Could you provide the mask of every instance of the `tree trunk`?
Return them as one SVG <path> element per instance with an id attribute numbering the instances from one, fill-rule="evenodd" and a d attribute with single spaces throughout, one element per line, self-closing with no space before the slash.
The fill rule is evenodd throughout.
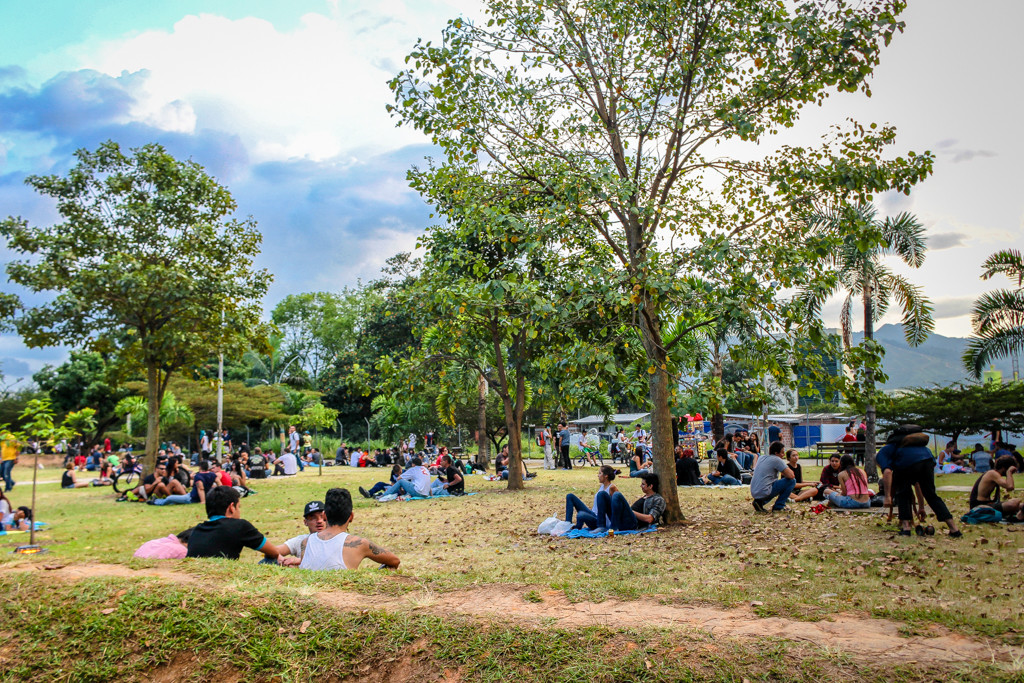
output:
<path id="1" fill-rule="evenodd" d="M 521 474 L 524 470 L 522 455 L 522 421 L 523 407 L 525 400 L 525 378 L 523 372 L 518 372 L 516 380 L 516 393 L 514 403 L 508 391 L 502 393 L 502 398 L 509 441 L 509 463 L 508 490 L 520 490 L 525 488 L 525 483 Z"/>
<path id="2" fill-rule="evenodd" d="M 478 451 L 476 457 L 476 466 L 484 471 L 488 471 L 490 462 L 490 447 L 489 438 L 487 434 L 487 419 L 486 414 L 487 406 L 488 384 L 486 378 L 481 374 L 478 379 L 478 404 L 477 445 Z"/>
<path id="3" fill-rule="evenodd" d="M 718 393 L 717 400 L 720 405 L 724 405 L 722 381 L 723 372 L 721 355 L 716 344 L 714 349 L 713 362 L 713 375 L 716 380 L 716 384 Z M 714 445 L 717 445 L 725 437 L 724 419 L 724 415 L 720 410 L 716 410 L 713 415 L 712 424 L 712 432 Z"/>
<path id="4" fill-rule="evenodd" d="M 159 445 L 159 430 L 160 404 L 161 400 L 160 391 L 159 371 L 155 363 L 149 362 L 147 366 L 147 427 L 145 455 L 143 461 L 144 472 L 154 472 Z"/>
<path id="5" fill-rule="evenodd" d="M 870 397 L 865 406 L 865 473 L 870 481 L 878 481 L 878 474 L 876 460 L 876 411 L 873 397 Z M 873 340 L 873 312 L 870 285 L 863 287 L 864 313 L 864 341 Z M 874 393 L 874 377 L 872 368 L 867 368 L 865 374 L 866 382 L 869 392 Z"/>
<path id="6" fill-rule="evenodd" d="M 680 523 L 684 518 L 679 502 L 675 476 L 675 461 L 671 433 L 671 415 L 669 403 L 671 389 L 669 385 L 669 374 L 666 369 L 667 365 L 667 356 L 661 338 L 657 320 L 648 318 L 648 314 L 640 314 L 640 324 L 643 342 L 647 352 L 648 360 L 653 366 L 655 371 L 649 375 L 649 388 L 652 407 L 652 423 L 651 434 L 654 468 L 660 483 L 660 493 L 666 504 L 666 508 L 663 519 L 665 524 Z"/>

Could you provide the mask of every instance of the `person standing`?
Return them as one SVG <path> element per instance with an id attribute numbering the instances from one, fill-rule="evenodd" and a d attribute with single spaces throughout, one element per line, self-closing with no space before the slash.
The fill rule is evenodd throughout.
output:
<path id="1" fill-rule="evenodd" d="M 887 469 L 891 470 L 891 487 L 897 498 L 899 520 L 901 528 L 899 535 L 910 536 L 913 520 L 913 500 L 917 486 L 939 521 L 947 524 L 950 538 L 960 538 L 962 534 L 945 503 L 935 490 L 934 476 L 935 458 L 928 446 L 929 438 L 918 425 L 904 424 L 896 428 L 889 436 L 885 444 L 876 457 L 878 468 L 884 473 Z"/>
<path id="2" fill-rule="evenodd" d="M 776 421 L 772 421 L 769 426 L 768 431 L 769 444 L 782 441 L 781 436 L 781 429 L 778 425 Z"/>
<path id="3" fill-rule="evenodd" d="M 572 465 L 570 455 L 570 434 L 566 423 L 562 421 L 559 425 L 558 439 L 559 437 L 560 461 L 560 467 L 565 470 L 572 470 Z"/>
<path id="4" fill-rule="evenodd" d="M 292 453 L 299 453 L 300 436 L 295 426 L 290 424 L 288 437 L 289 439 L 289 446 Z"/>
<path id="5" fill-rule="evenodd" d="M 4 490 L 6 492 L 12 490 L 16 483 L 12 477 L 12 472 L 14 465 L 18 463 L 19 446 L 18 442 L 14 439 L 13 435 L 8 432 L 2 435 L 2 442 L 0 442 L 0 475 L 5 483 Z"/>
<path id="6" fill-rule="evenodd" d="M 546 424 L 542 429 L 540 433 L 540 444 L 543 448 L 544 456 L 544 470 L 552 470 L 556 469 L 552 453 L 552 437 L 550 424 Z"/>

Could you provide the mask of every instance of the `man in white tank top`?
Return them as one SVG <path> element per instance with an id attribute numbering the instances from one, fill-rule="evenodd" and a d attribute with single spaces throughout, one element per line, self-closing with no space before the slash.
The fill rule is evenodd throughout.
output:
<path id="1" fill-rule="evenodd" d="M 353 519 L 351 495 L 347 489 L 333 488 L 326 492 L 324 507 L 328 526 L 321 531 L 309 535 L 306 539 L 301 561 L 298 566 L 303 569 L 320 570 L 335 570 L 356 569 L 364 558 L 368 558 L 390 569 L 397 569 L 401 561 L 397 556 L 368 540 L 348 534 L 348 526 Z"/>

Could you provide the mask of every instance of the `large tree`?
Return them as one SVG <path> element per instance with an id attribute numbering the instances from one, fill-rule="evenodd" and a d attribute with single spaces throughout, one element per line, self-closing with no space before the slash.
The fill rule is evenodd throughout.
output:
<path id="1" fill-rule="evenodd" d="M 994 254 L 985 261 L 982 279 L 987 280 L 998 274 L 1006 275 L 1015 285 L 1015 289 L 1000 289 L 981 295 L 972 309 L 972 321 L 975 334 L 970 340 L 963 356 L 963 363 L 974 378 L 980 377 L 985 365 L 996 358 L 1009 356 L 1024 351 L 1024 257 L 1018 249 L 1007 249 Z"/>
<path id="2" fill-rule="evenodd" d="M 421 40 L 406 59 L 409 68 L 394 78 L 395 111 L 402 121 L 425 131 L 444 152 L 450 173 L 516 179 L 524 192 L 544 196 L 551 205 L 548 219 L 560 227 L 567 252 L 601 243 L 611 257 L 606 267 L 580 278 L 585 302 L 638 329 L 646 356 L 656 471 L 665 481 L 674 476 L 670 406 L 676 373 L 662 327 L 681 310 L 701 306 L 710 288 L 720 293 L 714 300 L 770 311 L 777 293 L 814 277 L 821 253 L 806 245 L 803 223 L 794 219 L 812 200 L 893 189 L 904 191 L 930 171 L 931 155 L 909 155 L 883 161 L 883 149 L 895 139 L 893 129 L 852 125 L 815 148 L 785 146 L 767 155 L 755 145 L 796 121 L 802 108 L 820 103 L 832 91 L 868 91 L 866 80 L 879 61 L 881 48 L 903 26 L 896 18 L 906 4 L 898 0 L 871 0 L 857 4 L 822 0 L 797 5 L 759 0 L 699 0 L 615 2 L 604 0 L 489 0 L 486 20 L 478 24 L 459 19 L 449 22 L 440 45 Z M 666 519 L 672 523 L 683 516 L 670 491 Z"/>
<path id="3" fill-rule="evenodd" d="M 260 319 L 260 303 L 271 277 L 252 266 L 262 238 L 253 221 L 230 218 L 236 206 L 229 191 L 193 162 L 176 160 L 159 145 L 149 144 L 126 153 L 114 142 L 103 143 L 96 151 L 78 150 L 77 164 L 64 175 L 31 176 L 25 181 L 42 194 L 54 198 L 61 222 L 40 228 L 14 216 L 0 223 L 0 234 L 7 238 L 8 248 L 27 257 L 7 264 L 9 280 L 32 291 L 54 294 L 49 303 L 18 307 L 15 327 L 30 347 L 69 343 L 112 354 L 123 365 L 144 370 L 147 384 L 148 420 L 146 458 L 152 465 L 159 445 L 159 409 L 171 375 L 203 363 L 216 353 L 237 357 L 266 334 Z"/>

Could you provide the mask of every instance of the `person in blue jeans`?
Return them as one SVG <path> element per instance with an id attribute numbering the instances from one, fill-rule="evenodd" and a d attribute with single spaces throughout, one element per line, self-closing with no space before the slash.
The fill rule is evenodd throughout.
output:
<path id="1" fill-rule="evenodd" d="M 606 491 L 600 491 L 595 498 L 596 514 L 598 520 L 608 520 L 610 524 L 609 529 L 620 531 L 627 531 L 660 524 L 667 504 L 659 494 L 660 484 L 658 476 L 653 473 L 645 473 L 640 476 L 641 482 L 641 489 L 644 495 L 631 506 L 621 492 L 610 494 Z M 595 531 L 606 531 L 605 527 L 598 527 Z"/>
<path id="2" fill-rule="evenodd" d="M 589 507 L 579 498 L 575 494 L 569 493 L 566 497 L 566 512 L 565 521 L 573 523 L 573 514 L 577 515 L 574 529 L 580 529 L 585 526 L 591 530 L 603 525 L 607 520 L 599 520 L 597 513 L 597 496 L 603 492 L 613 496 L 619 489 L 612 483 L 619 471 L 607 465 L 599 467 L 598 475 L 599 489 L 595 495 L 593 507 Z"/>
<path id="3" fill-rule="evenodd" d="M 741 485 L 739 466 L 737 462 L 729 457 L 728 451 L 724 448 L 720 448 L 716 450 L 718 461 L 717 470 L 709 474 L 705 479 L 706 483 L 714 485 L 733 486 Z"/>
<path id="4" fill-rule="evenodd" d="M 753 507 L 760 512 L 765 511 L 768 503 L 775 499 L 772 511 L 776 512 L 785 510 L 787 500 L 795 487 L 795 473 L 781 457 L 784 447 L 783 442 L 775 442 L 770 445 L 768 454 L 758 459 L 752 474 L 750 489 L 753 500 Z"/>
<path id="5" fill-rule="evenodd" d="M 383 494 L 387 489 L 395 484 L 403 471 L 400 465 L 396 464 L 392 466 L 390 477 L 390 483 L 380 482 L 375 483 L 368 491 L 360 485 L 359 492 L 365 498 L 373 498 Z"/>
<path id="6" fill-rule="evenodd" d="M 154 505 L 164 505 L 206 503 L 206 494 L 213 490 L 218 484 L 217 475 L 210 471 L 210 463 L 207 459 L 199 462 L 200 471 L 193 478 L 193 486 L 190 492 L 186 494 L 172 494 L 164 498 L 148 501 Z"/>

